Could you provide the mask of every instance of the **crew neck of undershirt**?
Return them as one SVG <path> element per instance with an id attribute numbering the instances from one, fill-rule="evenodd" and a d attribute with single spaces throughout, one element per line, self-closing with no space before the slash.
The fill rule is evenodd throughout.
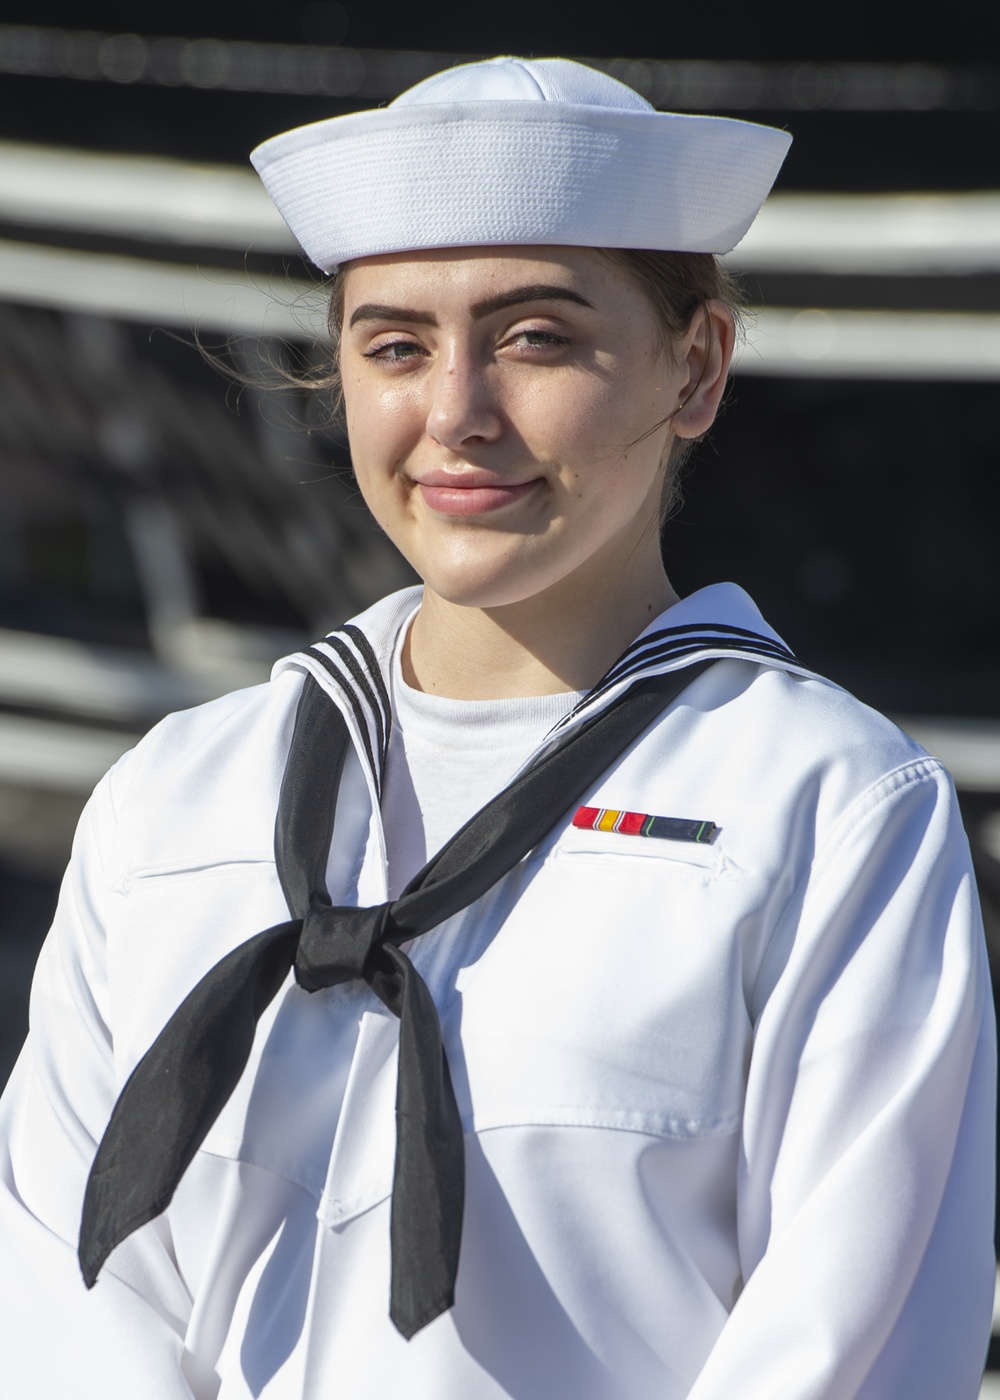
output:
<path id="1" fill-rule="evenodd" d="M 390 675 L 393 717 L 382 805 L 387 854 L 390 897 L 395 897 L 410 879 L 472 815 L 499 793 L 513 778 L 553 728 L 580 700 L 584 692 L 565 692 L 539 696 L 462 700 L 430 694 L 408 686 L 402 675 L 401 655 L 405 637 L 404 627 L 394 649 Z"/>
<path id="2" fill-rule="evenodd" d="M 448 736 L 448 742 L 464 748 L 476 747 L 485 733 L 516 739 L 524 733 L 523 726 L 541 730 L 539 740 L 581 700 L 585 692 L 560 692 L 548 695 L 474 700 L 463 700 L 435 695 L 410 686 L 402 676 L 401 655 L 402 645 L 398 643 L 393 659 L 392 683 L 395 721 L 404 729 L 419 726 L 429 735 L 436 733 Z"/>

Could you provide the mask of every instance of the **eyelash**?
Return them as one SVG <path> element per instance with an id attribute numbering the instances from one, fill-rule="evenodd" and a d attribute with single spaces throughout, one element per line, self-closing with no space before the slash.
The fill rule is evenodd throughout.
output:
<path id="1" fill-rule="evenodd" d="M 373 361 L 383 361 L 391 363 L 400 363 L 405 360 L 418 357 L 425 352 L 418 343 L 408 340 L 393 340 L 378 345 L 367 351 L 362 352 L 363 358 Z M 501 343 L 501 348 L 529 338 L 528 349 L 540 349 L 570 345 L 570 338 L 553 332 L 529 328 L 516 333 L 507 340 Z M 393 354 L 392 351 L 410 351 L 414 354 Z"/>
<path id="2" fill-rule="evenodd" d="M 535 344 L 530 348 L 542 348 L 548 346 L 564 346 L 570 343 L 569 338 L 553 332 L 530 328 L 516 333 L 510 340 L 515 341 L 528 337 L 535 337 L 542 344 Z M 510 344 L 508 340 L 505 344 Z"/>
<path id="3" fill-rule="evenodd" d="M 420 352 L 422 348 L 413 341 L 397 340 L 383 343 L 374 347 L 368 351 L 362 352 L 364 358 L 371 360 L 382 360 L 398 362 L 405 358 L 411 358 L 411 356 L 397 356 L 387 353 L 396 350 L 410 350 Z"/>

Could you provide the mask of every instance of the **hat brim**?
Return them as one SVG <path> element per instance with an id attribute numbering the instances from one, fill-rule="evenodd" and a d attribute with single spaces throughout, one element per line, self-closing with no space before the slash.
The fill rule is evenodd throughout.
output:
<path id="1" fill-rule="evenodd" d="M 617 112 L 598 107 L 523 101 L 479 101 L 381 109 L 338 117 L 283 133 L 257 147 L 250 159 L 307 257 L 327 272 L 356 257 L 440 247 L 536 244 L 634 248 L 724 253 L 744 236 L 777 175 L 792 138 L 784 131 L 733 119 L 665 113 Z"/>

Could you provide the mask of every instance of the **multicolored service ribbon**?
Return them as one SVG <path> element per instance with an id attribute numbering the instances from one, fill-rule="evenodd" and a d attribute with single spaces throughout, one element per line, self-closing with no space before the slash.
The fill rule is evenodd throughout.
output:
<path id="1" fill-rule="evenodd" d="M 628 811 L 581 806 L 574 815 L 572 825 L 578 829 L 617 833 L 627 835 L 708 844 L 712 842 L 720 828 L 714 822 L 682 819 Z"/>

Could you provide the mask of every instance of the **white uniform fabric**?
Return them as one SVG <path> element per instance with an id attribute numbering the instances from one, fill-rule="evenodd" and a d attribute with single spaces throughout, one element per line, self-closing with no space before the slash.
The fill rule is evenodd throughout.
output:
<path id="1" fill-rule="evenodd" d="M 271 683 L 164 720 L 100 785 L 86 813 L 33 992 L 31 1034 L 0 1109 L 0 1391 L 7 1400 L 327 1400 L 500 1400 L 974 1400 L 991 1321 L 994 1047 L 985 953 L 966 844 L 946 772 L 889 723 L 797 666 L 738 588 L 717 584 L 659 617 L 612 677 L 563 723 L 574 724 L 635 677 L 701 655 L 722 656 L 600 780 L 587 805 L 714 821 L 722 830 L 709 846 L 574 829 L 568 817 L 482 900 L 411 947 L 435 999 L 467 1136 L 467 1210 L 455 1307 L 406 1344 L 387 1320 L 397 1023 L 360 984 L 307 995 L 290 982 L 262 1019 L 249 1068 L 164 1215 L 116 1250 L 92 1294 L 83 1290 L 74 1255 L 84 1180 L 117 1092 L 141 1054 L 195 981 L 238 942 L 287 916 L 272 858 L 273 817 L 304 668 L 311 671 L 343 710 L 357 748 L 345 771 L 327 879 L 335 903 L 383 901 L 387 873 L 378 798 L 386 749 L 387 661 L 416 595 L 396 595 L 310 651 L 279 664 Z"/>

